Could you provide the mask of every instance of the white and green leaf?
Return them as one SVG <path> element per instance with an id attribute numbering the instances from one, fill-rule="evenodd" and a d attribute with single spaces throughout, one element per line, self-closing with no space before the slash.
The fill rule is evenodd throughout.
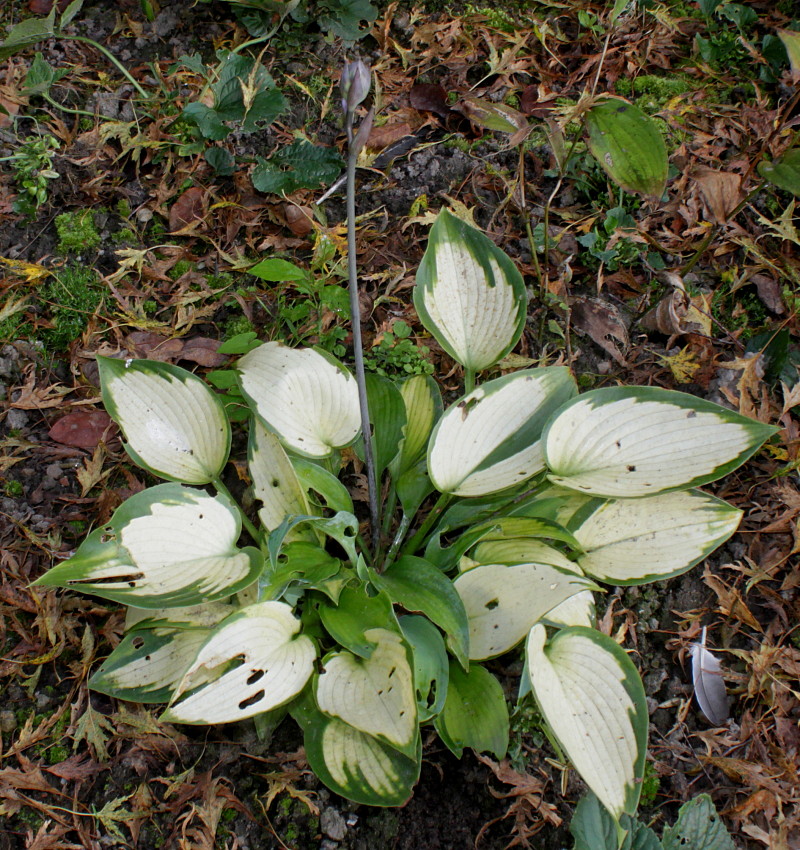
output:
<path id="1" fill-rule="evenodd" d="M 538 539 L 522 538 L 503 539 L 482 541 L 473 551 L 474 567 L 483 564 L 515 564 L 534 563 L 550 565 L 564 571 L 584 575 L 578 566 L 561 552 Z M 549 610 L 540 620 L 545 624 L 559 627 L 578 626 L 594 627 L 596 621 L 596 615 L 593 591 L 587 589 L 580 591 Z"/>
<path id="2" fill-rule="evenodd" d="M 617 821 L 624 812 L 632 816 L 637 808 L 644 769 L 647 740 L 648 714 L 644 689 L 635 667 L 624 651 L 612 639 L 593 629 L 573 627 L 559 631 L 547 643 L 545 627 L 537 624 L 531 631 L 526 646 L 526 669 L 536 701 L 556 739 L 582 778 Z"/>
<path id="3" fill-rule="evenodd" d="M 281 439 L 288 449 L 308 457 L 327 457 L 336 449 L 352 444 L 360 430 L 360 414 L 356 381 L 341 364 L 313 349 L 294 349 L 277 342 L 267 342 L 239 359 L 237 366 L 242 392 L 255 412 Z"/>
<path id="4" fill-rule="evenodd" d="M 265 529 L 270 532 L 278 528 L 287 517 L 312 514 L 306 494 L 278 437 L 266 428 L 258 419 L 254 419 L 250 431 L 248 447 L 248 465 L 253 481 L 254 497 L 262 503 L 257 515 Z M 315 535 L 308 529 L 294 529 L 287 534 L 286 543 L 295 540 L 316 540 Z"/>
<path id="5" fill-rule="evenodd" d="M 526 319 L 527 294 L 522 277 L 508 256 L 487 237 L 446 210 L 442 210 L 430 232 L 427 249 L 418 269 L 414 294 L 414 305 L 423 324 L 451 356 L 469 370 L 476 372 L 492 366 L 510 351 L 520 338 Z"/>
<path id="6" fill-rule="evenodd" d="M 469 654 L 471 660 L 482 660 L 502 654 L 521 642 L 533 626 L 554 608 L 594 584 L 573 570 L 565 571 L 547 564 L 533 563 L 521 563 L 510 565 L 489 563 L 479 565 L 460 574 L 453 583 L 466 609 L 469 626 Z"/>
<path id="7" fill-rule="evenodd" d="M 121 360 L 98 356 L 103 401 L 109 414 L 120 426 L 127 442 L 125 448 L 137 464 L 158 476 L 168 480 L 198 485 L 208 483 L 218 477 L 228 458 L 231 439 L 230 425 L 219 397 L 200 378 L 177 366 L 151 360 Z"/>
<path id="8" fill-rule="evenodd" d="M 53 568 L 36 581 L 37 585 L 66 587 L 142 608 L 175 608 L 223 599 L 255 581 L 264 563 L 261 553 L 253 548 L 237 549 L 236 544 L 241 532 L 241 517 L 234 504 L 222 495 L 214 497 L 202 491 L 171 483 L 150 488 L 131 497 L 116 510 L 107 526 L 92 533 L 81 545 L 73 557 Z"/>
<path id="9" fill-rule="evenodd" d="M 304 744 L 310 768 L 330 789 L 354 802 L 374 806 L 400 806 L 408 800 L 419 777 L 421 761 L 420 750 L 409 757 L 381 741 L 339 719 L 318 715 L 305 726 Z"/>
<path id="10" fill-rule="evenodd" d="M 575 528 L 575 535 L 585 551 L 576 560 L 585 573 L 603 581 L 618 585 L 639 584 L 680 575 L 706 557 L 734 533 L 743 513 L 727 503 L 694 489 L 688 492 L 680 491 L 639 499 L 610 500 L 601 505 Z"/>
<path id="11" fill-rule="evenodd" d="M 210 629 L 179 629 L 155 628 L 151 629 L 140 629 L 126 635 L 88 682 L 90 689 L 118 698 L 140 703 L 161 703 L 168 702 L 186 671 L 210 633 Z"/>
<path id="12" fill-rule="evenodd" d="M 544 467 L 540 438 L 544 427 L 550 417 L 574 396 L 577 390 L 569 371 L 562 366 L 517 372 L 485 383 L 448 408 L 436 426 L 430 440 L 428 467 L 431 478 L 438 490 L 456 495 L 473 497 L 500 491 L 523 482 L 541 471 Z"/>
<path id="13" fill-rule="evenodd" d="M 238 721 L 275 708 L 286 703 L 301 691 L 312 674 L 316 653 L 314 642 L 308 636 L 300 634 L 301 624 L 293 615 L 291 607 L 283 602 L 267 601 L 248 606 L 227 617 L 208 637 L 180 682 L 172 702 L 162 718 L 167 721 L 195 724 L 211 724 Z"/>
<path id="14" fill-rule="evenodd" d="M 393 631 L 378 628 L 367 630 L 366 637 L 376 644 L 369 658 L 361 658 L 346 651 L 330 653 L 323 660 L 324 672 L 316 679 L 315 697 L 320 710 L 330 716 L 338 718 L 354 728 L 382 741 L 413 759 L 416 752 L 418 733 L 417 710 L 411 654 L 402 637 Z"/>
<path id="15" fill-rule="evenodd" d="M 618 387 L 591 391 L 569 402 L 548 425 L 543 436 L 544 456 L 553 482 L 586 494 L 626 498 L 655 495 L 662 492 L 699 486 L 726 475 L 750 458 L 776 429 L 691 395 L 651 387 Z"/>

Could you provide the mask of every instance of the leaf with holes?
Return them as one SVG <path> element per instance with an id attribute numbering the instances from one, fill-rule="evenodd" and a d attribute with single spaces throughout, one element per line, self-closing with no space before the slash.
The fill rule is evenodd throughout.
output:
<path id="1" fill-rule="evenodd" d="M 481 660 L 497 656 L 507 651 L 522 641 L 533 626 L 555 607 L 580 592 L 595 586 L 592 582 L 573 571 L 562 570 L 547 564 L 521 563 L 511 565 L 489 564 L 478 565 L 462 573 L 455 579 L 454 585 L 464 605 L 469 623 L 469 659 Z"/>
<path id="2" fill-rule="evenodd" d="M 584 550 L 577 558 L 578 565 L 586 574 L 615 585 L 634 585 L 677 576 L 688 570 L 712 552 L 735 532 L 743 513 L 727 503 L 698 491 L 679 491 L 645 498 L 608 500 L 581 519 L 574 532 Z"/>
<path id="3" fill-rule="evenodd" d="M 492 366 L 510 351 L 520 338 L 527 315 L 527 295 L 522 277 L 507 255 L 487 237 L 444 209 L 437 218 L 430 232 L 428 246 L 418 269 L 416 286 L 414 290 L 414 304 L 424 325 L 450 355 L 469 370 L 476 372 Z"/>
<path id="4" fill-rule="evenodd" d="M 254 420 L 251 426 L 248 447 L 248 465 L 253 481 L 253 495 L 262 504 L 257 514 L 266 531 L 274 531 L 287 517 L 311 514 L 306 494 L 286 453 L 277 436 L 262 425 L 260 421 Z M 309 529 L 294 529 L 286 535 L 286 543 L 294 539 L 317 540 Z"/>
<path id="5" fill-rule="evenodd" d="M 230 426 L 221 401 L 202 380 L 186 370 L 170 364 L 148 360 L 121 360 L 98 356 L 103 401 L 109 414 L 120 426 L 127 441 L 125 448 L 136 463 L 159 477 L 189 484 L 206 484 L 218 477 L 228 458 L 231 438 Z"/>
<path id="6" fill-rule="evenodd" d="M 504 564 L 509 565 L 530 563 L 550 565 L 561 570 L 581 575 L 580 568 L 557 549 L 537 539 L 521 537 L 481 541 L 472 553 L 476 566 L 480 564 Z M 549 610 L 539 619 L 542 623 L 559 627 L 576 626 L 580 625 L 590 627 L 595 626 L 595 610 L 594 597 L 591 590 L 582 590 Z"/>
<path id="7" fill-rule="evenodd" d="M 302 624 L 293 616 L 291 607 L 283 602 L 267 601 L 244 607 L 224 620 L 209 636 L 183 677 L 167 710 L 162 716 L 163 721 L 196 724 L 208 724 L 238 721 L 268 711 L 286 703 L 301 692 L 312 673 L 317 649 L 309 637 L 299 634 Z"/>
<path id="8" fill-rule="evenodd" d="M 419 734 L 411 653 L 400 634 L 382 628 L 376 628 L 365 631 L 365 637 L 376 645 L 368 658 L 361 658 L 345 651 L 329 653 L 323 660 L 324 672 L 316 679 L 315 693 L 316 701 L 321 711 L 385 743 L 413 759 L 417 751 Z"/>
<path id="9" fill-rule="evenodd" d="M 289 449 L 307 457 L 327 457 L 336 449 L 352 444 L 360 430 L 360 414 L 356 382 L 345 368 L 328 356 L 311 349 L 293 349 L 276 342 L 268 342 L 253 350 L 240 359 L 237 367 L 242 391 L 254 411 Z"/>
<path id="10" fill-rule="evenodd" d="M 590 391 L 566 404 L 549 423 L 542 437 L 545 461 L 552 473 L 547 477 L 555 483 L 583 493 L 610 497 L 631 498 L 699 486 L 724 476 L 748 460 L 777 429 L 742 416 L 720 406 L 684 393 L 650 387 L 615 387 Z"/>
<path id="11" fill-rule="evenodd" d="M 91 533 L 71 558 L 51 569 L 33 584 L 66 587 L 143 608 L 156 608 L 186 606 L 222 599 L 255 582 L 263 564 L 261 553 L 254 548 L 236 549 L 241 530 L 241 517 L 234 504 L 224 496 L 212 497 L 203 491 L 171 483 L 153 487 L 132 496 L 117 509 L 106 526 Z"/>

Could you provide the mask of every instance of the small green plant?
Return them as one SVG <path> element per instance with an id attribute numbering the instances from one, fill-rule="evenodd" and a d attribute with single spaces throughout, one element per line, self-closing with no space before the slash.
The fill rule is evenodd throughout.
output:
<path id="1" fill-rule="evenodd" d="M 373 372 L 384 377 L 392 377 L 422 374 L 431 375 L 434 370 L 433 364 L 426 359 L 430 352 L 427 347 L 417 345 L 411 338 L 412 330 L 405 321 L 397 320 L 392 327 L 381 335 L 380 339 L 365 356 L 365 365 Z"/>
<path id="2" fill-rule="evenodd" d="M 99 246 L 101 239 L 100 235 L 96 228 L 93 211 L 86 209 L 61 214 L 56 217 L 55 222 L 58 238 L 58 250 L 63 253 L 79 253 L 92 251 Z"/>
<path id="3" fill-rule="evenodd" d="M 53 167 L 54 155 L 60 144 L 55 138 L 49 135 L 29 136 L 18 149 L 3 160 L 10 163 L 19 193 L 14 206 L 16 212 L 33 217 L 40 206 L 47 202 L 50 181 L 60 177 Z"/>
<path id="4" fill-rule="evenodd" d="M 623 816 L 620 824 L 615 823 L 594 795 L 590 793 L 578 803 L 570 828 L 575 840 L 573 850 L 735 850 L 735 845 L 718 815 L 710 797 L 705 794 L 699 795 L 681 807 L 675 824 L 664 828 L 661 840 L 650 827 L 631 817 Z"/>
<path id="5" fill-rule="evenodd" d="M 594 595 L 602 585 L 641 584 L 682 574 L 734 533 L 742 511 L 697 489 L 746 462 L 776 430 L 696 397 L 651 387 L 605 387 L 582 394 L 566 367 L 525 369 L 490 380 L 479 380 L 516 346 L 527 320 L 525 281 L 508 256 L 485 235 L 444 209 L 435 220 L 417 276 L 413 305 L 425 328 L 464 371 L 464 392 L 445 408 L 439 387 L 427 373 L 396 380 L 364 371 L 355 258 L 355 162 L 371 125 L 371 112 L 357 129 L 354 112 L 369 92 L 369 70 L 357 62 L 343 72 L 342 89 L 347 135 L 348 278 L 355 375 L 329 352 L 258 341 L 250 332 L 221 348 L 242 353 L 233 370 L 212 373 L 227 400 L 190 372 L 163 362 L 98 357 L 104 404 L 123 431 L 131 460 L 165 482 L 137 493 L 35 584 L 70 588 L 128 605 L 125 637 L 91 678 L 90 687 L 120 699 L 169 704 L 162 717 L 172 723 L 213 724 L 251 719 L 264 734 L 289 715 L 301 726 L 309 766 L 328 788 L 356 802 L 390 807 L 407 801 L 420 773 L 423 727 L 431 726 L 456 757 L 467 747 L 503 758 L 509 745 L 510 719 L 502 685 L 484 663 L 520 645 L 526 654 L 519 698 L 535 699 L 544 732 L 603 804 L 620 848 L 638 805 L 645 770 L 648 712 L 642 680 L 626 651 L 595 628 Z M 247 460 L 256 512 L 249 515 L 235 500 L 222 480 L 233 442 L 227 402 L 247 414 Z M 340 479 L 354 453 L 367 468 L 368 519 Z M 309 272 L 273 257 L 251 271 L 268 280 L 302 285 Z M 646 180 L 648 188 L 662 189 L 658 172 Z"/>

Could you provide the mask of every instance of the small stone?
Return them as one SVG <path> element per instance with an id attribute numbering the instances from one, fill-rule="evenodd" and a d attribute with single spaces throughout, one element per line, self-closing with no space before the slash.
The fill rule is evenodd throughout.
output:
<path id="1" fill-rule="evenodd" d="M 26 427 L 28 423 L 28 414 L 22 410 L 12 408 L 8 412 L 6 419 L 6 426 L 8 430 L 20 430 Z"/>
<path id="2" fill-rule="evenodd" d="M 18 726 L 15 714 L 9 710 L 0 711 L 0 733 L 4 734 L 8 734 L 14 731 Z"/>
<path id="3" fill-rule="evenodd" d="M 60 464 L 56 463 L 53 463 L 48 465 L 45 469 L 46 476 L 51 479 L 56 480 L 61 477 L 62 472 L 62 468 Z"/>
<path id="4" fill-rule="evenodd" d="M 48 695 L 44 693 L 38 693 L 36 696 L 36 704 L 37 710 L 41 711 L 49 706 L 53 699 Z"/>
<path id="5" fill-rule="evenodd" d="M 345 837 L 347 830 L 347 826 L 344 818 L 340 812 L 333 808 L 327 808 L 322 811 L 320 818 L 320 827 L 323 833 L 335 841 L 342 841 Z"/>

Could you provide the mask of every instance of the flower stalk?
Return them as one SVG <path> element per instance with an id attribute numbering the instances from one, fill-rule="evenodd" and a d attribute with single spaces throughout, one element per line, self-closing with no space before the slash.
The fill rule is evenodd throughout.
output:
<path id="1" fill-rule="evenodd" d="M 348 150 L 346 168 L 346 193 L 349 293 L 356 382 L 357 381 L 368 489 L 371 532 L 373 554 L 377 557 L 380 540 L 380 522 L 377 483 L 365 375 L 357 269 L 355 195 L 355 175 L 358 153 L 365 143 L 371 128 L 374 113 L 371 109 L 356 132 L 354 127 L 355 111 L 359 104 L 368 96 L 371 80 L 369 68 L 359 60 L 344 66 L 341 81 L 342 106 L 344 114 L 344 125 L 348 142 Z"/>

